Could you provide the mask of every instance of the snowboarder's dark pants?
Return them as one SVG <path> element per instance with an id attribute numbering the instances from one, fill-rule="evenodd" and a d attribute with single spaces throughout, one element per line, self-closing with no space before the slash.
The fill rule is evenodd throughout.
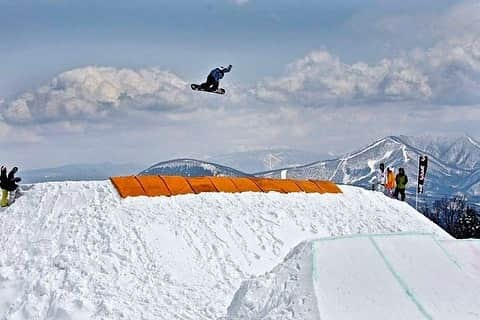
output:
<path id="1" fill-rule="evenodd" d="M 218 89 L 219 85 L 219 81 L 216 81 L 214 77 L 210 75 L 207 78 L 207 82 L 200 85 L 200 87 L 204 90 L 215 91 Z"/>
<path id="2" fill-rule="evenodd" d="M 397 199 L 398 199 L 398 195 L 400 192 L 401 197 L 401 201 L 405 201 L 405 189 L 400 189 L 396 188 L 394 192 L 394 198 Z"/>

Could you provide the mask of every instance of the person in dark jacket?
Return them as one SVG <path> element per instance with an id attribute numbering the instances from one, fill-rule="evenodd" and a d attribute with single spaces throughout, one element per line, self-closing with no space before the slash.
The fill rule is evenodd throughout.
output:
<path id="1" fill-rule="evenodd" d="M 0 205 L 1 207 L 5 207 L 8 206 L 8 192 L 6 188 L 7 182 L 7 169 L 5 166 L 1 166 L 0 173 L 0 186 L 2 195 L 1 196 Z"/>
<path id="2" fill-rule="evenodd" d="M 201 84 L 200 87 L 202 90 L 211 91 L 216 91 L 219 87 L 219 80 L 221 80 L 224 76 L 224 74 L 230 72 L 232 68 L 232 65 L 230 65 L 226 68 L 222 68 L 224 67 L 213 69 L 208 76 L 206 82 Z"/>
<path id="3" fill-rule="evenodd" d="M 404 168 L 399 168 L 399 171 L 395 179 L 396 183 L 396 187 L 394 192 L 394 196 L 397 200 L 399 193 L 401 196 L 401 201 L 405 201 L 405 192 L 406 186 L 408 182 L 408 178 L 406 174 L 405 173 Z"/>
<path id="4" fill-rule="evenodd" d="M 7 168 L 3 165 L 0 170 L 0 187 L 2 191 L 2 194 L 0 202 L 0 207 L 5 207 L 12 203 L 15 197 L 15 194 L 18 187 L 18 183 L 22 179 L 19 177 L 15 177 L 16 172 L 18 171 L 18 167 L 13 167 L 7 175 Z M 11 199 L 9 202 L 9 198 Z"/>

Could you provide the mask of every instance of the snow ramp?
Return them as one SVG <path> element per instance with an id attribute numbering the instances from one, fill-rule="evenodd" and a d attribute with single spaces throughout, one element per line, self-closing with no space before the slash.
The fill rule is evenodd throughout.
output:
<path id="1" fill-rule="evenodd" d="M 216 177 L 212 176 L 198 177 L 166 176 L 125 176 L 123 177 L 111 177 L 110 179 L 122 198 L 133 196 L 171 196 L 183 194 L 196 194 L 204 192 L 225 192 L 229 193 L 246 192 L 268 192 L 273 191 L 283 193 L 299 192 L 314 193 L 340 193 L 342 192 L 335 183 L 329 181 L 313 180 L 306 180 L 274 179 L 247 177 Z"/>
<path id="2" fill-rule="evenodd" d="M 88 319 L 197 320 L 224 319 L 228 307 L 243 281 L 270 271 L 282 262 L 287 254 L 301 242 L 324 237 L 358 234 L 412 232 L 431 233 L 442 239 L 452 239 L 449 235 L 406 203 L 387 198 L 382 193 L 369 191 L 362 188 L 341 185 L 341 194 L 257 192 L 230 193 L 220 192 L 207 192 L 174 197 L 134 197 L 122 198 L 110 181 L 67 181 L 34 184 L 21 190 L 21 195 L 14 204 L 0 211 L 0 320 L 81 320 Z M 291 281 L 295 281 L 297 266 L 295 262 L 286 277 Z M 276 293 L 293 292 L 281 282 Z M 309 273 L 308 281 L 312 286 L 311 267 L 301 269 Z M 263 317 L 252 317 L 248 319 L 275 319 Z M 309 259 L 299 259 L 300 265 Z M 295 297 L 285 301 L 300 301 Z M 289 317 L 277 317 L 283 320 Z M 303 320 L 308 317 L 296 317 Z"/>
<path id="3" fill-rule="evenodd" d="M 270 319 L 320 319 L 324 320 L 361 319 L 480 319 L 480 270 L 479 265 L 480 241 L 440 240 L 428 234 L 407 234 L 363 235 L 339 238 L 328 238 L 301 244 L 289 254 L 284 262 L 267 275 L 243 283 L 229 308 L 228 319 L 257 319 L 268 315 Z"/>

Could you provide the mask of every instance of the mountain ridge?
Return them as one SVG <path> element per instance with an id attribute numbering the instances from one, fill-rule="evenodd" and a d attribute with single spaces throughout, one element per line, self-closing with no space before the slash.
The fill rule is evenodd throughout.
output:
<path id="1" fill-rule="evenodd" d="M 386 167 L 392 167 L 396 169 L 404 166 L 410 179 L 408 191 L 415 193 L 418 165 L 418 157 L 426 154 L 429 158 L 429 166 L 427 171 L 426 192 L 431 195 L 436 194 L 449 195 L 460 192 L 470 196 L 480 196 L 480 143 L 471 137 L 467 135 L 453 139 L 449 142 L 404 136 L 387 136 L 356 150 L 334 159 L 313 162 L 305 165 L 254 173 L 259 176 L 280 178 L 284 174 L 291 178 L 327 179 L 338 183 L 356 185 L 368 188 L 373 182 L 375 171 L 380 163 L 385 163 Z"/>
<path id="2" fill-rule="evenodd" d="M 140 172 L 139 175 L 148 175 L 152 174 L 159 175 L 177 175 L 194 177 L 192 176 L 250 176 L 250 175 L 239 170 L 211 162 L 189 158 L 179 158 L 171 160 L 159 162 Z"/>

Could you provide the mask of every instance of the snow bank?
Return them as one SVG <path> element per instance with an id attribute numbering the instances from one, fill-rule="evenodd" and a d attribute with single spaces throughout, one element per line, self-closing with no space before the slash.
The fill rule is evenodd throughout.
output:
<path id="1" fill-rule="evenodd" d="M 303 243 L 292 251 L 285 261 L 268 273 L 244 282 L 236 294 L 228 310 L 227 319 L 280 319 L 284 320 L 317 319 L 379 319 L 466 319 L 480 319 L 480 268 L 473 272 L 471 268 L 480 247 L 480 242 L 467 242 L 459 240 L 447 241 L 438 241 L 429 235 L 409 234 L 358 236 L 343 238 L 330 238 Z"/>
<path id="2" fill-rule="evenodd" d="M 406 204 L 389 199 L 378 193 L 352 187 L 341 187 L 345 194 L 309 194 L 249 193 L 229 194 L 215 193 L 153 198 L 141 197 L 121 199 L 109 181 L 95 182 L 64 182 L 35 184 L 14 205 L 0 212 L 0 319 L 213 319 L 224 316 L 233 297 L 243 280 L 270 270 L 282 261 L 285 255 L 300 242 L 321 237 L 366 233 L 417 232 L 434 233 L 438 238 L 449 239 L 448 235 Z"/>

